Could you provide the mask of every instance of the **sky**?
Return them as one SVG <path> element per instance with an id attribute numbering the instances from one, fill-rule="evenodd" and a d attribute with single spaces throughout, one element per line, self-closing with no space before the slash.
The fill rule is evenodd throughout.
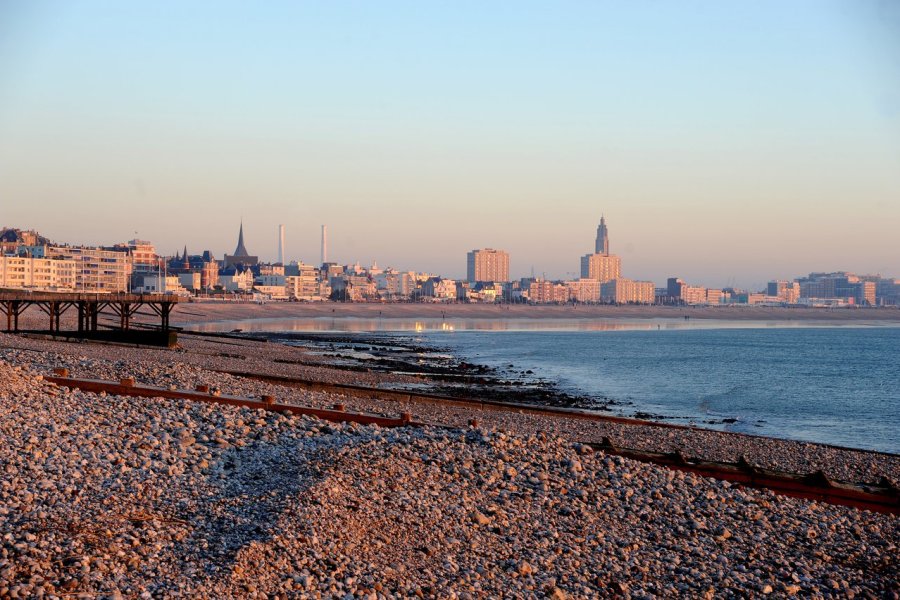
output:
<path id="1" fill-rule="evenodd" d="M 696 284 L 759 289 L 767 280 L 835 269 L 900 277 L 900 2 L 873 0 L 690 1 L 316 2 L 0 0 L 0 225 L 34 229 L 60 243 L 112 244 L 136 237 L 154 242 L 161 253 L 233 253 L 241 220 L 248 250 L 268 261 L 276 258 L 278 224 L 286 225 L 286 259 L 318 263 L 320 226 L 329 225 L 329 259 L 462 277 L 467 251 L 485 246 L 509 251 L 512 276 L 576 277 L 580 256 L 592 251 L 599 217 L 606 216 L 613 253 L 621 255 L 624 277 L 662 282 L 674 275 Z"/>

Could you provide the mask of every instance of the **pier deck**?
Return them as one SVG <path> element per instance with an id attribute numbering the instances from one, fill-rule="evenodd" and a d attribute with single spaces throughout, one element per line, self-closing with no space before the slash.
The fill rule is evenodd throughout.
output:
<path id="1" fill-rule="evenodd" d="M 157 294 L 99 293 L 62 293 L 18 291 L 14 292 L 0 292 L 0 310 L 6 318 L 6 331 L 11 332 L 19 331 L 19 316 L 31 306 L 36 306 L 49 317 L 49 330 L 52 334 L 60 332 L 60 317 L 74 306 L 78 313 L 77 329 L 78 333 L 97 332 L 99 314 L 105 310 L 109 310 L 119 318 L 118 330 L 126 331 L 130 329 L 131 319 L 141 308 L 147 307 L 160 317 L 160 331 L 166 333 L 170 331 L 169 319 L 171 311 L 181 299 L 177 296 Z"/>

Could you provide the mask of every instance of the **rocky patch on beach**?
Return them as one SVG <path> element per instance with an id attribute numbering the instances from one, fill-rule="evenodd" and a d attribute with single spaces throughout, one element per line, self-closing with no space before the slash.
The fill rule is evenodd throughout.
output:
<path id="1" fill-rule="evenodd" d="M 492 429 L 404 428 L 385 430 L 210 404 L 85 393 L 51 385 L 29 369 L 0 360 L 0 575 L 0 597 L 206 597 L 284 598 L 310 596 L 341 598 L 610 597 L 812 595 L 823 597 L 897 597 L 899 521 L 896 517 L 776 496 L 609 456 L 554 435 L 510 433 Z"/>
<path id="2" fill-rule="evenodd" d="M 426 385 L 429 393 L 454 398 L 478 398 L 543 406 L 587 408 L 595 410 L 607 410 L 620 403 L 609 398 L 588 397 L 568 393 L 562 390 L 553 382 L 536 377 L 532 371 L 517 370 L 513 364 L 503 368 L 472 363 L 455 356 L 445 348 L 433 345 L 424 345 L 409 335 L 359 333 L 354 335 L 321 333 L 292 333 L 254 333 L 247 337 L 276 341 L 298 347 L 331 360 L 334 366 L 346 371 L 398 375 L 410 378 L 390 384 L 391 389 L 421 391 Z"/>

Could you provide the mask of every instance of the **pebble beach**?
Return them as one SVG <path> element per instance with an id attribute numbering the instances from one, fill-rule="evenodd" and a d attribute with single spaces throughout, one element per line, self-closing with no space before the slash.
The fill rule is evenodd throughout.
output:
<path id="1" fill-rule="evenodd" d="M 177 350 L 59 342 L 0 334 L 0 463 L 5 473 L 0 488 L 0 597 L 89 598 L 376 598 L 409 597 L 457 598 L 728 597 L 783 596 L 899 598 L 897 546 L 900 522 L 896 516 L 786 497 L 592 451 L 585 443 L 608 437 L 625 447 L 659 451 L 684 450 L 711 460 L 733 460 L 742 455 L 758 465 L 802 474 L 819 469 L 844 481 L 900 480 L 898 456 L 717 432 L 681 431 L 496 411 L 477 414 L 478 428 L 465 427 L 472 412 L 460 407 L 389 402 L 303 390 L 222 374 L 230 369 L 368 385 L 373 374 L 341 372 L 295 348 L 257 342 L 183 337 Z M 50 384 L 42 378 L 62 366 L 75 377 L 109 379 L 131 376 L 142 384 L 191 389 L 200 383 L 234 395 L 272 394 L 283 402 L 325 407 L 341 402 L 350 410 L 394 415 L 407 410 L 431 427 L 385 429 L 184 400 L 145 399 L 89 393 Z"/>

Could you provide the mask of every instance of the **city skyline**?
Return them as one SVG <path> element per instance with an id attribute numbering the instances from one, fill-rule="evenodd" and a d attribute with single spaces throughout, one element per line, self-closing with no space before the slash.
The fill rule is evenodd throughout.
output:
<path id="1" fill-rule="evenodd" d="M 323 261 L 320 266 L 291 262 L 266 263 L 248 252 L 243 239 L 243 222 L 239 227 L 236 248 L 232 255 L 225 255 L 221 264 L 208 249 L 201 254 L 189 254 L 187 247 L 173 256 L 159 256 L 151 242 L 137 239 L 110 247 L 59 246 L 34 231 L 4 228 L 0 232 L 0 289 L 54 291 L 88 290 L 105 293 L 129 291 L 224 298 L 233 294 L 259 300 L 383 302 L 498 302 L 539 304 L 598 303 L 632 304 L 809 306 L 830 308 L 853 306 L 897 306 L 900 301 L 900 278 L 842 272 L 818 272 L 788 280 L 769 280 L 765 290 L 722 289 L 686 281 L 678 276 L 668 278 L 665 287 L 657 287 L 654 282 L 623 277 L 620 257 L 609 252 L 608 231 L 602 218 L 594 253 L 581 257 L 581 278 L 557 282 L 534 276 L 516 281 L 509 276 L 509 253 L 498 249 L 474 249 L 467 254 L 467 281 L 457 281 L 440 274 L 382 268 L 377 266 L 345 265 Z M 279 226 L 279 251 L 283 250 L 283 226 Z M 324 260 L 326 226 L 322 226 L 322 246 Z"/>
<path id="2" fill-rule="evenodd" d="M 601 223 L 596 229 L 594 252 L 576 258 L 581 267 L 558 278 L 537 271 L 519 274 L 508 266 L 509 280 L 526 279 L 533 276 L 541 280 L 556 281 L 570 280 L 587 277 L 596 268 L 609 271 L 609 275 L 598 276 L 602 279 L 619 277 L 621 257 L 609 250 L 609 235 L 605 217 L 601 216 Z M 279 224 L 274 237 L 276 249 L 269 257 L 264 253 L 250 255 L 245 247 L 244 236 L 244 221 L 239 221 L 237 237 L 232 240 L 231 245 L 238 243 L 233 255 L 226 251 L 218 252 L 196 239 L 181 243 L 186 254 L 188 245 L 194 247 L 193 256 L 209 252 L 227 266 L 236 258 L 243 258 L 246 264 L 264 263 L 269 264 L 278 264 L 278 252 L 284 243 L 284 224 Z M 692 277 L 690 265 L 682 265 L 675 272 L 708 287 L 749 289 L 754 290 L 765 289 L 772 281 L 797 279 L 808 273 L 823 273 L 844 272 L 887 277 L 898 277 L 894 272 L 870 272 L 824 266 L 813 268 L 801 273 L 770 275 L 761 283 L 747 286 L 735 284 L 732 280 L 725 284 L 714 284 L 700 277 Z M 454 280 L 471 280 L 472 253 L 481 251 L 500 252 L 506 256 L 506 262 L 510 262 L 510 253 L 505 250 L 485 248 L 467 252 L 461 275 L 421 268 L 415 264 L 415 259 L 410 259 L 400 265 L 382 263 L 381 268 L 392 269 L 399 272 L 412 271 L 432 274 Z M 97 244 L 71 240 L 58 240 L 50 238 L 51 243 L 83 247 L 110 247 L 117 244 L 123 244 L 127 240 L 117 240 Z M 369 261 L 359 259 L 346 261 L 328 258 L 329 263 L 343 265 L 358 264 L 366 268 L 378 262 L 377 257 Z M 306 260 L 302 257 L 293 258 L 287 253 L 287 260 L 281 264 L 296 263 L 321 267 L 323 261 Z M 170 258 L 180 256 L 182 251 L 179 247 L 172 251 L 156 247 L 160 257 Z M 597 261 L 614 260 L 614 266 L 593 267 L 589 259 Z M 659 280 L 648 278 L 634 277 L 640 279 L 648 279 L 662 285 L 673 276 L 670 272 Z M 319 242 L 322 253 L 326 225 L 321 225 Z M 22 231 L 31 231 L 43 235 L 42 231 L 30 228 L 18 227 Z M 137 235 L 128 241 L 143 241 Z M 597 253 L 596 249 L 601 246 L 606 252 Z M 156 245 L 153 240 L 146 240 L 151 244 Z M 0 223 L 0 228 L 9 226 Z"/>
<path id="3" fill-rule="evenodd" d="M 511 255 L 511 278 L 544 273 L 549 279 L 567 279 L 579 271 L 578 258 L 591 250 L 601 214 L 615 222 L 614 249 L 634 278 L 661 282 L 673 273 L 714 286 L 761 287 L 770 279 L 823 270 L 894 274 L 900 269 L 900 245 L 892 243 L 900 217 L 900 89 L 898 9 L 890 4 L 864 1 L 849 5 L 836 2 L 759 3 L 739 7 L 700 2 L 691 7 L 568 3 L 552 10 L 529 1 L 510 9 L 474 5 L 410 9 L 404 4 L 319 6 L 272 3 L 249 16 L 239 3 L 127 6 L 97 2 L 4 4 L 0 11 L 0 189 L 3 225 L 37 230 L 59 242 L 103 245 L 141 237 L 170 254 L 195 240 L 221 257 L 233 249 L 235 223 L 243 219 L 249 247 L 263 260 L 276 259 L 278 225 L 285 224 L 287 257 L 313 263 L 320 252 L 320 225 L 329 224 L 330 257 L 341 263 L 371 262 L 465 277 L 461 255 L 473 248 L 503 248 Z"/>

